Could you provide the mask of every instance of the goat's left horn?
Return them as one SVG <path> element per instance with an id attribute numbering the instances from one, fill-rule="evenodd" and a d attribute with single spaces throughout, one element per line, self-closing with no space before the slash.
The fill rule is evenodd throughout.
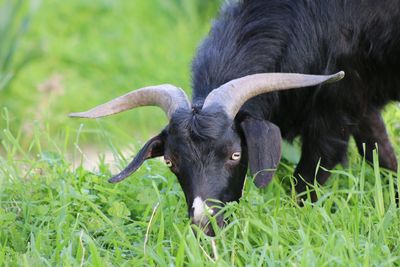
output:
<path id="1" fill-rule="evenodd" d="M 190 109 L 190 103 L 185 92 L 181 89 L 175 86 L 167 84 L 163 85 L 153 86 L 147 87 L 132 91 L 126 94 L 94 108 L 88 111 L 68 114 L 70 117 L 93 118 L 98 118 L 114 114 L 141 106 L 158 106 L 164 110 L 170 120 L 177 109 Z"/>
<path id="2" fill-rule="evenodd" d="M 261 94 L 270 92 L 318 85 L 318 84 L 335 82 L 341 80 L 344 76 L 344 72 L 342 71 L 332 75 L 311 75 L 292 73 L 271 73 L 255 74 L 229 81 L 211 92 L 205 100 L 203 107 L 203 109 L 209 108 L 211 106 L 221 106 L 231 118 L 234 118 L 244 103 L 251 98 Z"/>

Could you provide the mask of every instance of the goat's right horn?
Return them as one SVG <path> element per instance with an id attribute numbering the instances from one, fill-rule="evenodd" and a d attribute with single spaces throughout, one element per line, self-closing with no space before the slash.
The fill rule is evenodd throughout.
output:
<path id="1" fill-rule="evenodd" d="M 203 105 L 203 109 L 205 109 L 215 105 L 222 107 L 228 115 L 229 117 L 234 118 L 244 103 L 251 98 L 264 93 L 295 88 L 307 87 L 329 82 L 335 82 L 341 80 L 344 76 L 344 72 L 342 71 L 332 75 L 311 75 L 292 73 L 267 73 L 255 74 L 232 80 L 213 90 L 207 97 Z"/>
<path id="2" fill-rule="evenodd" d="M 170 120 L 177 109 L 190 109 L 190 103 L 185 92 L 181 89 L 175 86 L 167 84 L 163 85 L 153 86 L 147 87 L 132 91 L 124 95 L 91 109 L 90 111 L 73 113 L 69 114 L 70 117 L 93 118 L 98 118 L 114 114 L 141 106 L 158 106 L 164 110 Z"/>

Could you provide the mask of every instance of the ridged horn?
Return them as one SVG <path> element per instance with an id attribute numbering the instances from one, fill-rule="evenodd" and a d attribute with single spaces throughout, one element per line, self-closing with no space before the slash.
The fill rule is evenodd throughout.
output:
<path id="1" fill-rule="evenodd" d="M 231 118 L 234 118 L 244 103 L 252 97 L 265 93 L 276 91 L 305 87 L 318 85 L 319 84 L 335 82 L 341 80 L 345 75 L 343 71 L 337 73 L 332 75 L 311 75 L 292 73 L 269 73 L 255 74 L 232 80 L 213 90 L 207 97 L 204 102 L 203 109 L 206 109 L 212 106 L 221 106 Z"/>
<path id="2" fill-rule="evenodd" d="M 132 91 L 124 95 L 84 112 L 73 113 L 69 114 L 70 117 L 91 118 L 97 118 L 116 114 L 131 109 L 142 106 L 158 106 L 164 110 L 170 120 L 177 109 L 190 109 L 190 103 L 185 92 L 181 89 L 175 86 L 167 84 L 162 84 L 164 85 L 152 86 L 143 88 Z"/>

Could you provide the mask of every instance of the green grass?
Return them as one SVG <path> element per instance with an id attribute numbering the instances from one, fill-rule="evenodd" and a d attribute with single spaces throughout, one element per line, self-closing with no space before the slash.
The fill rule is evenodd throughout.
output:
<path id="1" fill-rule="evenodd" d="M 314 204 L 307 202 L 303 208 L 298 207 L 292 188 L 295 182 L 291 176 L 298 154 L 296 148 L 285 146 L 285 155 L 272 184 L 265 189 L 259 191 L 248 177 L 241 203 L 230 203 L 224 210 L 229 223 L 224 229 L 218 230 L 215 238 L 206 237 L 201 231 L 195 236 L 188 221 L 185 200 L 177 180 L 159 160 L 148 160 L 137 173 L 122 183 L 112 185 L 106 182 L 111 174 L 124 166 L 144 141 L 163 127 L 166 121 L 163 113 L 155 108 L 140 109 L 116 116 L 91 122 L 84 120 L 70 120 L 65 115 L 71 111 L 81 111 L 140 86 L 169 82 L 182 86 L 189 92 L 190 78 L 190 61 L 200 40 L 208 32 L 211 17 L 215 16 L 217 3 L 201 1 L 168 0 L 126 1 L 90 0 L 44 1 L 36 11 L 28 35 L 21 39 L 21 49 L 16 56 L 22 55 L 36 43 L 42 44 L 43 55 L 23 68 L 7 91 L 0 92 L 0 127 L 0 266 L 167 266 L 396 266 L 400 265 L 400 214 L 394 203 L 394 192 L 398 175 L 379 169 L 376 163 L 371 166 L 359 158 L 353 143 L 350 148 L 348 166 L 336 168 L 326 186 L 316 188 L 321 200 Z M 396 151 L 400 155 L 400 109 L 392 104 L 385 112 L 385 120 Z M 110 163 L 100 152 L 95 170 L 82 166 L 93 147 L 102 152 L 111 151 L 113 159 Z M 210 245 L 213 239 L 216 244 L 216 255 Z M 49 78 L 57 86 L 48 86 Z"/>
<path id="2" fill-rule="evenodd" d="M 206 237 L 201 231 L 195 237 L 188 222 L 184 197 L 175 178 L 158 160 L 150 160 L 131 178 L 117 185 L 111 185 L 106 182 L 111 173 L 110 166 L 99 160 L 99 171 L 89 171 L 80 166 L 74 167 L 67 155 L 79 161 L 82 156 L 79 151 L 79 136 L 74 136 L 75 141 L 71 144 L 67 135 L 63 144 L 55 144 L 47 132 L 36 129 L 27 149 L 21 148 L 18 135 L 5 128 L 2 134 L 2 144 L 5 151 L 0 166 L 0 266 L 45 266 L 64 265 L 111 266 L 176 265 L 261 266 L 265 264 L 273 266 L 396 266 L 400 260 L 400 231 L 399 212 L 394 203 L 395 174 L 380 170 L 376 163 L 371 167 L 363 161 L 351 149 L 348 167 L 334 170 L 327 186 L 317 188 L 320 199 L 315 205 L 307 202 L 304 208 L 297 207 L 295 195 L 291 194 L 293 165 L 283 161 L 272 185 L 263 190 L 257 190 L 249 178 L 241 202 L 229 204 L 225 209 L 229 224 L 223 230 L 218 230 L 215 238 Z M 116 162 L 122 166 L 128 162 L 115 153 Z M 212 253 L 211 240 L 216 242 L 218 258 Z M 3 117 L 8 118 L 7 112 L 3 111 Z M 44 149 L 42 143 L 49 145 Z"/>
<path id="3" fill-rule="evenodd" d="M 23 67 L 36 56 L 37 52 L 31 51 L 19 54 L 19 58 L 16 58 L 17 51 L 19 51 L 21 40 L 28 28 L 31 15 L 34 10 L 33 5 L 28 8 L 24 4 L 24 0 L 10 1 L 12 0 L 0 1 L 0 34 L 1 38 L 0 45 L 0 92 L 8 89 L 12 81 Z"/>

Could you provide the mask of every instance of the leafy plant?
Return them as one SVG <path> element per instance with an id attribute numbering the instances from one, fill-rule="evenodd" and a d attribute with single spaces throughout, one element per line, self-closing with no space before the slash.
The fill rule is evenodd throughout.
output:
<path id="1" fill-rule="evenodd" d="M 17 74 L 33 57 L 32 53 L 25 55 L 19 58 L 17 56 L 17 52 L 19 52 L 21 38 L 26 34 L 30 22 L 31 14 L 24 9 L 26 1 L 22 0 L 15 1 L 9 0 L 1 1 L 0 12 L 0 91 L 6 89 L 12 80 Z"/>

